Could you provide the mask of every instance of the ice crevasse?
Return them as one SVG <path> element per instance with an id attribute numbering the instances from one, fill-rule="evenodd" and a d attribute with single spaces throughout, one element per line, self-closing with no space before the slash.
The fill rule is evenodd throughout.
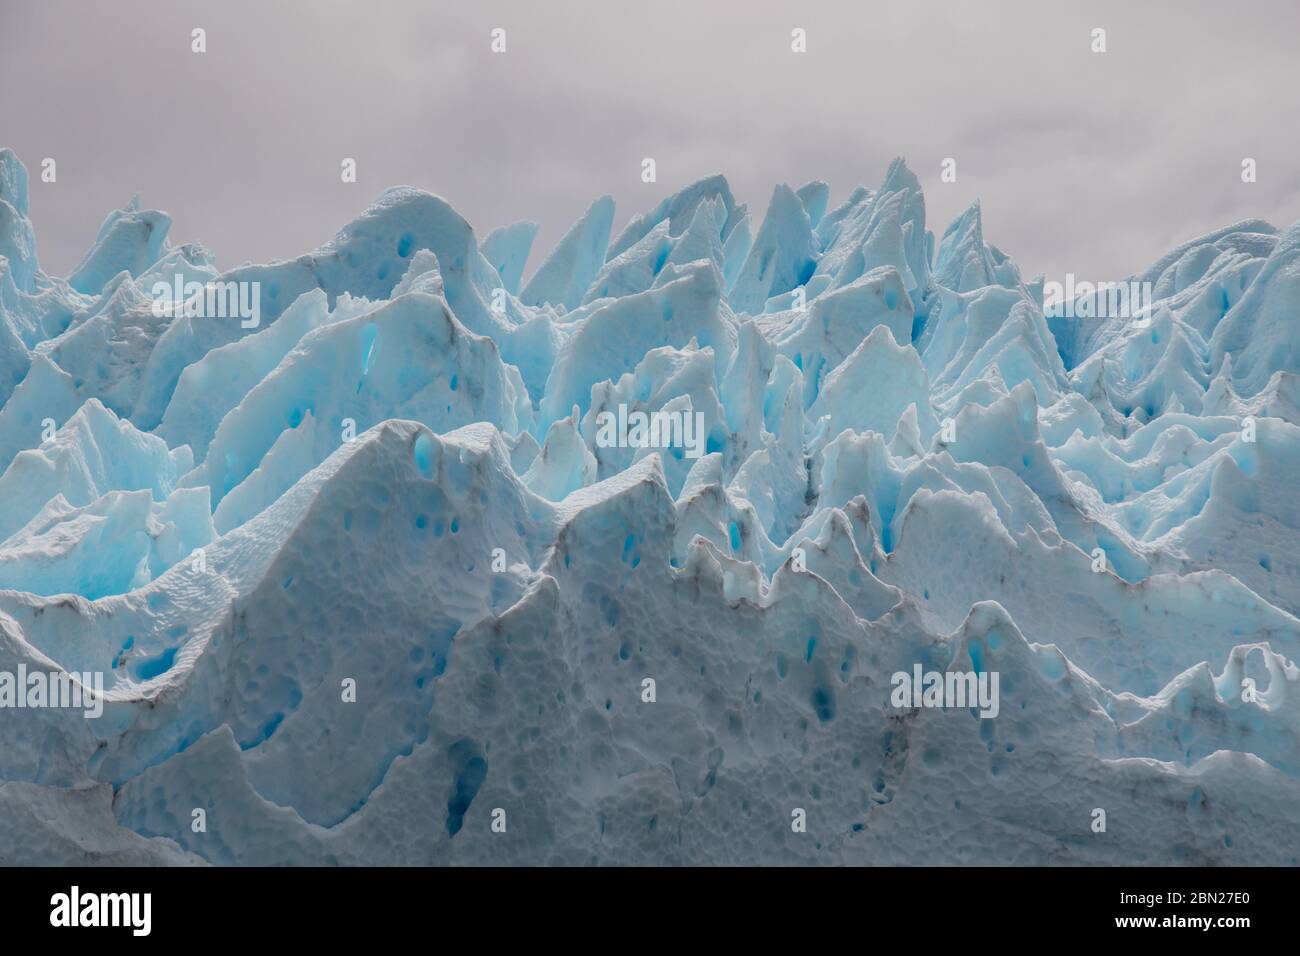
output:
<path id="1" fill-rule="evenodd" d="M 1190 241 L 1126 280 L 1153 290 L 1140 321 L 1071 301 L 1068 317 L 985 236 L 977 204 L 935 239 L 918 181 L 902 161 L 834 206 L 827 183 L 777 187 L 760 219 L 716 176 L 694 183 L 616 229 L 614 201 L 601 197 L 532 269 L 533 222 L 479 234 L 441 197 L 392 188 L 329 242 L 298 258 L 222 271 L 202 245 L 169 243 L 170 218 L 135 201 L 109 215 L 80 265 L 65 279 L 40 269 L 23 164 L 0 152 L 0 673 L 102 674 L 102 716 L 67 707 L 0 707 L 0 863 L 267 864 L 747 864 L 1297 864 L 1300 852 L 1300 315 L 1300 229 L 1246 221 Z M 998 713 L 896 703 L 893 675 L 915 671 L 998 675 Z M 257 290 L 257 323 L 157 305 L 175 281 Z M 641 417 L 690 428 L 667 442 L 604 440 L 602 430 Z"/>

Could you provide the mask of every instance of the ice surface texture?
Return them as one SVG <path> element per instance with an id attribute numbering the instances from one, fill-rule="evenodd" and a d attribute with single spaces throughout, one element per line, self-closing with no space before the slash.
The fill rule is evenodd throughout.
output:
<path id="1" fill-rule="evenodd" d="M 69 279 L 40 270 L 22 164 L 0 151 L 0 668 L 104 673 L 108 702 L 98 720 L 68 708 L 0 710 L 0 863 L 798 864 L 1296 864 L 1300 849 L 1300 443 L 1300 232 L 1247 221 L 1186 244 L 1140 274 L 1156 298 L 1144 317 L 1047 317 L 1042 288 L 985 239 L 977 205 L 934 240 L 916 177 L 899 160 L 880 184 L 832 206 L 826 183 L 776 187 L 760 223 L 718 175 L 687 187 L 615 233 L 613 200 L 598 198 L 539 266 L 525 270 L 537 226 L 522 221 L 479 236 L 442 198 L 393 188 L 328 244 L 295 259 L 220 272 L 202 246 L 168 244 L 169 217 L 134 202 L 112 214 Z M 999 674 L 1000 712 L 893 706 L 891 675 L 915 667 Z M 152 288 L 183 279 L 258 284 L 260 322 L 156 313 Z M 602 411 L 700 415 L 702 455 L 597 441 Z"/>

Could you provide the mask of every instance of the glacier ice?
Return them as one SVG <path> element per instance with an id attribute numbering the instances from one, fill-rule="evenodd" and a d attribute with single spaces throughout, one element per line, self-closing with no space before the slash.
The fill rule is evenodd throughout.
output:
<path id="1" fill-rule="evenodd" d="M 23 163 L 0 149 L 0 673 L 24 667 L 105 674 L 104 713 L 0 706 L 0 862 L 166 864 L 734 864 L 738 863 L 1297 864 L 1300 856 L 1300 354 L 1300 232 L 1251 219 L 1187 242 L 1129 278 L 1154 290 L 1143 315 L 1060 314 L 986 236 L 978 203 L 934 238 L 918 180 L 902 160 L 834 204 L 830 184 L 777 185 L 759 221 L 720 175 L 696 181 L 615 230 L 613 199 L 598 198 L 546 256 L 533 255 L 537 224 L 523 220 L 479 235 L 447 201 L 412 188 L 390 189 L 332 240 L 299 257 L 222 271 L 200 244 L 172 245 L 170 217 L 133 202 L 109 214 L 81 263 L 64 279 L 40 269 Z M 915 670 L 998 675 L 999 712 L 896 705 L 890 676 Z M 151 289 L 174 280 L 256 284 L 262 322 L 157 313 Z M 700 446 L 598 441 L 602 420 L 700 421 Z"/>

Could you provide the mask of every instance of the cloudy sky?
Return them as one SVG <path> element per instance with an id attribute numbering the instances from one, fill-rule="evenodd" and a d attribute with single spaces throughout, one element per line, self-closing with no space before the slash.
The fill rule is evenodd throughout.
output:
<path id="1" fill-rule="evenodd" d="M 719 171 L 760 216 L 776 182 L 829 181 L 833 205 L 859 183 L 875 187 L 893 156 L 904 155 L 925 187 L 929 227 L 938 233 L 974 199 L 982 200 L 986 236 L 1015 258 L 1025 272 L 1103 279 L 1135 272 L 1181 241 L 1246 217 L 1262 217 L 1283 228 L 1300 218 L 1300 86 L 1295 59 L 1300 7 L 1294 0 L 1091 2 L 925 0 L 371 0 L 349 3 L 326 0 L 112 0 L 5 0 L 0 6 L 0 145 L 14 147 L 33 175 L 31 207 L 43 267 L 61 275 L 75 267 L 107 212 L 139 192 L 145 205 L 172 214 L 172 242 L 201 240 L 225 266 L 297 256 L 326 241 L 389 185 L 411 184 L 446 196 L 480 233 L 524 217 L 543 224 L 530 268 L 595 196 L 610 192 L 618 201 L 615 232 L 634 214 L 695 179 Z M 57 159 L 57 183 L 39 183 L 40 161 Z M 357 159 L 359 182 L 340 182 L 342 158 Z M 1242 158 L 1257 160 L 1258 183 L 1241 183 Z M 939 182 L 944 157 L 957 159 L 957 183 Z M 507 53 L 489 51 L 493 27 L 507 30 Z M 1108 53 L 1091 53 L 1091 30 L 1106 29 Z M 207 53 L 189 50 L 193 27 L 207 30 Z M 807 30 L 807 54 L 791 53 L 790 32 Z M 641 183 L 640 161 L 657 161 L 658 182 Z"/>

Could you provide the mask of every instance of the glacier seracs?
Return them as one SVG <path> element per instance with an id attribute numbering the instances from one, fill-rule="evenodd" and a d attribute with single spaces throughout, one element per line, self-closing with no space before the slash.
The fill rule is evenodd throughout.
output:
<path id="1" fill-rule="evenodd" d="M 1046 315 L 1042 287 L 986 239 L 978 203 L 934 239 L 918 180 L 901 160 L 835 205 L 829 184 L 777 185 L 759 221 L 719 175 L 691 184 L 616 230 L 613 199 L 598 198 L 546 256 L 532 255 L 538 225 L 524 220 L 480 235 L 445 200 L 411 188 L 390 189 L 332 240 L 297 258 L 223 271 L 200 244 L 171 245 L 169 216 L 133 201 L 110 215 L 70 277 L 40 269 L 23 163 L 0 149 L 0 673 L 27 667 L 105 674 L 103 717 L 58 708 L 0 709 L 0 862 L 163 864 L 647 864 L 830 863 L 1294 864 L 1300 861 L 1300 387 L 1300 231 L 1248 220 L 1186 243 L 1132 278 L 1155 289 L 1147 320 Z M 999 673 L 999 716 L 892 705 L 890 675 L 915 668 Z M 181 280 L 257 283 L 262 323 L 155 313 L 152 286 Z M 700 416 L 701 452 L 598 443 L 600 416 L 618 410 Z M 792 809 L 807 811 L 807 833 L 791 830 Z"/>

